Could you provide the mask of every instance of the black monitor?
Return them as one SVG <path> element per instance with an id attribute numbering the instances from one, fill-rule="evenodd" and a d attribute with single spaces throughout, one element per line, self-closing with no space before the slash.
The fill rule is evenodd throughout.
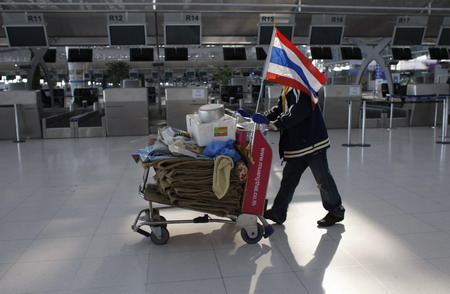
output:
<path id="1" fill-rule="evenodd" d="M 430 56 L 430 59 L 437 60 L 450 59 L 449 53 L 449 49 L 447 48 L 439 48 L 432 47 L 428 48 Z"/>
<path id="2" fill-rule="evenodd" d="M 426 27 L 417 27 L 405 26 L 403 27 L 395 27 L 392 42 L 392 46 L 408 46 L 421 45 L 425 32 Z"/>
<path id="3" fill-rule="evenodd" d="M 340 45 L 342 39 L 344 26 L 311 26 L 310 28 L 309 41 L 309 45 Z"/>
<path id="4" fill-rule="evenodd" d="M 362 58 L 362 54 L 360 48 L 356 47 L 342 47 L 340 48 L 341 52 L 341 56 L 343 60 L 361 60 Z"/>
<path id="5" fill-rule="evenodd" d="M 243 94 L 243 88 L 242 86 L 238 86 L 234 85 L 236 86 L 222 86 L 221 89 L 221 99 L 226 102 L 230 102 L 230 98 L 234 98 L 235 100 L 242 99 L 243 99 L 244 95 Z"/>
<path id="6" fill-rule="evenodd" d="M 411 49 L 407 47 L 403 48 L 404 47 L 392 47 L 391 50 L 392 52 L 392 56 L 394 60 L 409 60 L 413 59 Z"/>
<path id="7" fill-rule="evenodd" d="M 83 101 L 87 101 L 87 105 L 93 105 L 94 102 L 98 102 L 98 89 L 96 88 L 78 88 L 74 89 L 74 103 L 78 105 L 78 106 L 82 106 L 83 102 Z"/>
<path id="8" fill-rule="evenodd" d="M 263 45 L 270 44 L 272 38 L 274 25 L 261 25 L 259 26 L 258 35 L 258 44 Z M 294 25 L 277 25 L 276 27 L 281 34 L 291 41 L 292 39 L 294 29 Z"/>
<path id="9" fill-rule="evenodd" d="M 146 28 L 145 24 L 132 24 L 122 25 L 110 24 L 108 27 L 110 45 L 114 46 L 131 45 L 146 45 Z"/>
<path id="10" fill-rule="evenodd" d="M 7 36 L 10 47 L 48 47 L 48 43 L 47 38 L 46 29 L 44 25 L 39 25 L 31 26 L 29 25 L 25 26 L 19 25 L 21 26 L 5 26 Z"/>
<path id="11" fill-rule="evenodd" d="M 223 47 L 223 52 L 224 60 L 246 60 L 246 52 L 245 47 Z"/>
<path id="12" fill-rule="evenodd" d="M 331 48 L 332 47 L 311 47 L 311 55 L 312 59 L 333 59 Z"/>
<path id="13" fill-rule="evenodd" d="M 187 61 L 188 59 L 188 48 L 184 48 L 186 47 L 182 48 L 164 48 L 165 56 L 165 60 L 168 61 Z"/>
<path id="14" fill-rule="evenodd" d="M 265 60 L 267 57 L 267 55 L 264 49 L 265 48 L 260 47 L 256 47 L 256 52 L 257 60 Z"/>
<path id="15" fill-rule="evenodd" d="M 154 61 L 153 48 L 130 48 L 130 52 L 129 50 L 130 56 L 130 61 Z"/>
<path id="16" fill-rule="evenodd" d="M 201 24 L 165 24 L 165 45 L 201 45 Z"/>
<path id="17" fill-rule="evenodd" d="M 68 62 L 92 62 L 93 56 L 93 50 L 84 48 L 83 49 L 75 48 L 69 48 L 68 51 Z"/>
<path id="18" fill-rule="evenodd" d="M 450 27 L 441 27 L 440 32 L 438 37 L 437 46 L 450 46 Z"/>
<path id="19" fill-rule="evenodd" d="M 56 49 L 48 49 L 43 57 L 44 61 L 47 63 L 55 63 L 56 61 L 56 53 L 57 53 Z"/>

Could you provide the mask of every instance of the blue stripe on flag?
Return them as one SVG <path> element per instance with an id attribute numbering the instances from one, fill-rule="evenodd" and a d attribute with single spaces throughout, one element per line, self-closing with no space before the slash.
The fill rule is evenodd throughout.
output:
<path id="1" fill-rule="evenodd" d="M 318 93 L 312 88 L 301 67 L 289 59 L 285 51 L 282 49 L 273 46 L 271 55 L 270 62 L 273 63 L 286 67 L 287 67 L 295 71 L 300 77 L 310 91 L 315 95 Z"/>

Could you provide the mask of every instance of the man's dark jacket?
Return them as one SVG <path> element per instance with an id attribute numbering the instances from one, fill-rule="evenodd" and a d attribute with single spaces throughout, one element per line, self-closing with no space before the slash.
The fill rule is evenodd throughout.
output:
<path id="1" fill-rule="evenodd" d="M 273 122 L 280 131 L 280 137 L 279 146 L 280 158 L 287 160 L 311 154 L 317 151 L 329 148 L 330 143 L 326 127 L 319 105 L 315 105 L 313 110 L 310 96 L 298 90 L 291 88 L 286 95 L 287 109 L 283 111 L 283 100 L 281 95 L 278 101 L 278 105 L 273 107 L 264 114 L 269 120 Z"/>

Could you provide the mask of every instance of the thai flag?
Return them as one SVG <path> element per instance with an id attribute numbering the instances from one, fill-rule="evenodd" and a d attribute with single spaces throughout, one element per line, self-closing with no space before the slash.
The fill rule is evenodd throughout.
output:
<path id="1" fill-rule="evenodd" d="M 325 76 L 311 63 L 311 61 L 298 50 L 295 45 L 279 32 L 275 26 L 273 33 L 268 55 L 265 63 L 263 75 L 265 80 L 288 86 L 304 92 L 310 95 L 313 102 L 317 104 L 316 94 L 322 86 L 327 80 Z"/>

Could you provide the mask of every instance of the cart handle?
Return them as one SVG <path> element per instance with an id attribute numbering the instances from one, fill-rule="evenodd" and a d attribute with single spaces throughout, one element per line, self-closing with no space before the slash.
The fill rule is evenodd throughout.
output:
<path id="1" fill-rule="evenodd" d="M 270 122 L 266 117 L 261 114 L 257 113 L 256 113 L 251 116 L 251 117 L 254 122 L 258 124 L 266 124 L 266 125 L 270 124 Z"/>
<path id="2" fill-rule="evenodd" d="M 236 110 L 236 114 L 237 113 L 243 117 L 250 118 L 250 114 L 246 112 L 246 111 L 241 108 L 240 108 Z"/>

